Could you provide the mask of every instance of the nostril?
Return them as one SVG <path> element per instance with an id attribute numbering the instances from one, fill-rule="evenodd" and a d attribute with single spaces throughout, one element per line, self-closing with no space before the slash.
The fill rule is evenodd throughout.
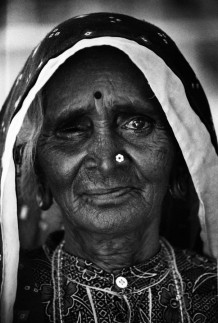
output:
<path id="1" fill-rule="evenodd" d="M 86 158 L 85 161 L 85 167 L 88 169 L 92 169 L 97 167 L 97 162 L 95 158 L 89 157 L 91 158 Z"/>
<path id="2" fill-rule="evenodd" d="M 94 94 L 95 99 L 99 99 L 103 96 L 102 95 L 100 91 L 96 91 Z"/>

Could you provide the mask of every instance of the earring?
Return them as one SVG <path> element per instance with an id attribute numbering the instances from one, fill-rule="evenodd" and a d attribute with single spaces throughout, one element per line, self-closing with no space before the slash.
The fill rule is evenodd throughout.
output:
<path id="1" fill-rule="evenodd" d="M 40 184 L 39 183 L 37 190 L 36 196 L 36 200 L 38 205 L 41 210 L 48 210 L 52 204 L 53 201 L 51 191 L 48 189 L 44 189 L 44 187 Z"/>
<path id="2" fill-rule="evenodd" d="M 178 178 L 173 181 L 173 182 L 169 187 L 169 192 L 172 197 L 172 198 L 176 199 L 180 199 L 185 200 L 186 197 L 188 192 L 188 188 L 187 181 L 183 180 L 185 179 Z"/>
<path id="3" fill-rule="evenodd" d="M 20 177 L 21 175 L 22 163 L 23 153 L 25 146 L 26 145 L 18 145 L 14 148 L 13 155 L 14 153 L 14 158 L 16 169 L 16 173 L 17 177 Z"/>

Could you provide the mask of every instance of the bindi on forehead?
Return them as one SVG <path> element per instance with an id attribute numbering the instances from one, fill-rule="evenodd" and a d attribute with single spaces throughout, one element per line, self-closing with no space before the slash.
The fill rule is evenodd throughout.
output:
<path id="1" fill-rule="evenodd" d="M 102 95 L 100 91 L 96 91 L 94 94 L 94 98 L 98 100 L 101 99 Z"/>
<path id="2" fill-rule="evenodd" d="M 101 114 L 102 111 L 103 113 L 103 97 L 101 92 L 100 91 L 96 91 L 95 93 L 94 91 L 94 100 L 96 109 L 99 114 Z"/>

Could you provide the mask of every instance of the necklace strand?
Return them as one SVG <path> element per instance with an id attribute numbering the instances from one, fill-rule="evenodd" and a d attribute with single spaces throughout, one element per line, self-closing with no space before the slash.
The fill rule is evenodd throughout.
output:
<path id="1" fill-rule="evenodd" d="M 65 243 L 64 239 L 61 243 L 55 250 L 52 257 L 52 279 L 54 288 L 53 295 L 53 323 L 56 323 L 56 300 L 58 301 L 59 315 L 59 319 L 60 323 L 63 323 L 62 306 L 62 290 L 61 292 L 62 278 L 61 276 L 62 272 L 62 250 Z"/>
<path id="2" fill-rule="evenodd" d="M 57 285 L 58 291 L 58 299 L 59 307 L 60 321 L 61 323 L 63 322 L 62 311 L 62 303 L 61 305 L 62 296 L 61 287 L 62 279 L 61 275 L 62 271 L 62 249 L 64 245 L 65 241 L 64 240 L 61 244 L 59 249 L 58 252 L 57 274 L 58 278 L 58 287 Z"/>
<path id="3" fill-rule="evenodd" d="M 64 323 L 63 318 L 62 310 L 63 302 L 62 287 L 63 279 L 62 281 L 63 272 L 62 274 L 63 258 L 63 248 L 65 241 L 63 240 L 58 246 L 55 250 L 52 257 L 52 270 L 53 292 L 53 322 L 56 323 L 56 300 L 58 301 L 59 315 L 58 315 L 60 323 Z M 182 323 L 185 323 L 184 319 L 184 314 L 186 314 L 187 322 L 190 322 L 189 316 L 186 310 L 186 307 L 184 302 L 183 293 L 182 279 L 178 272 L 176 264 L 175 255 L 173 250 L 170 244 L 164 239 L 160 241 L 161 245 L 166 252 L 167 256 L 168 264 L 171 270 L 174 283 L 176 292 L 176 299 L 179 303 L 181 317 Z"/>
<path id="4" fill-rule="evenodd" d="M 183 295 L 184 295 L 183 288 L 183 284 L 181 275 L 179 273 L 176 263 L 175 254 L 173 249 L 169 243 L 164 239 L 163 240 L 162 244 L 165 245 L 165 248 L 167 252 L 168 259 L 169 265 L 171 269 L 173 278 L 175 284 L 176 292 L 176 299 L 179 303 L 182 323 L 184 323 L 184 313 L 185 315 L 188 323 L 190 322 L 190 318 L 187 312 L 185 303 Z"/>

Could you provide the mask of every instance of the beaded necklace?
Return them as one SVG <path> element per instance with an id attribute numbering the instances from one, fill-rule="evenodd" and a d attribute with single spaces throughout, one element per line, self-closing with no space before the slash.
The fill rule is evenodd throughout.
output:
<path id="1" fill-rule="evenodd" d="M 52 271 L 53 293 L 53 322 L 55 323 L 57 322 L 64 323 L 63 312 L 63 295 L 62 291 L 63 277 L 62 269 L 63 263 L 63 248 L 65 243 L 64 239 L 57 247 L 54 252 L 52 256 Z M 173 249 L 169 243 L 164 239 L 160 240 L 161 247 L 164 248 L 171 273 L 174 283 L 176 294 L 176 300 L 178 301 L 180 310 L 181 319 L 181 323 L 190 323 L 190 318 L 187 312 L 183 295 L 184 294 L 183 289 L 183 285 L 182 278 L 177 268 L 175 256 Z"/>
<path id="2" fill-rule="evenodd" d="M 62 259 L 63 261 L 62 253 L 63 247 L 65 243 L 64 239 L 57 247 L 54 252 L 52 256 L 52 272 L 53 292 L 53 322 L 56 323 L 57 321 L 56 315 L 60 316 L 59 317 L 59 321 L 60 323 L 64 323 L 63 319 L 62 310 L 62 297 L 63 297 L 61 289 L 62 283 Z"/>

